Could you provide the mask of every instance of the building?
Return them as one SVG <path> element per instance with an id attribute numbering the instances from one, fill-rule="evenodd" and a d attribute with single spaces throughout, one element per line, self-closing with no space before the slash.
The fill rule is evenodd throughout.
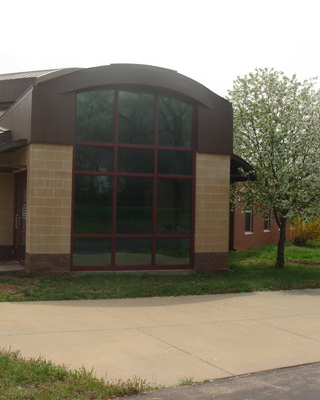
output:
<path id="1" fill-rule="evenodd" d="M 172 70 L 142 65 L 115 64 L 108 66 L 84 69 L 78 68 L 0 75 L 0 260 L 13 259 L 25 266 L 27 272 L 64 273 L 80 271 L 193 271 L 199 273 L 218 271 L 227 267 L 229 246 L 229 179 L 237 180 L 237 170 L 244 161 L 232 155 L 232 105 L 197 82 Z"/>
<path id="2" fill-rule="evenodd" d="M 240 251 L 258 247 L 273 243 L 277 243 L 279 239 L 279 229 L 274 219 L 271 219 L 269 215 L 264 217 L 256 214 L 251 210 L 243 211 L 239 209 L 235 209 L 233 217 L 233 221 L 234 228 L 232 249 L 235 249 Z"/>

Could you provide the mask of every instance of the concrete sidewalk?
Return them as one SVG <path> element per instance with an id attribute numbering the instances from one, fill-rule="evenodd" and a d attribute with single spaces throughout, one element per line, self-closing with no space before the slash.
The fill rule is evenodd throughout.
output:
<path id="1" fill-rule="evenodd" d="M 269 292 L 160 298 L 16 303 L 0 303 L 0 347 L 18 350 L 26 357 L 43 357 L 48 360 L 77 369 L 83 366 L 88 369 L 94 368 L 97 374 L 108 379 L 125 379 L 138 376 L 152 383 L 166 385 L 178 385 L 182 378 L 191 378 L 195 381 L 211 380 L 255 372 L 320 361 L 320 289 L 295 291 Z"/>

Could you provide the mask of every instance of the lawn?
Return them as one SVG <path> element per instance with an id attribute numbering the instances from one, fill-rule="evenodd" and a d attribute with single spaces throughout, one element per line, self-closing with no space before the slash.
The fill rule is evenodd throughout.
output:
<path id="1" fill-rule="evenodd" d="M 146 381 L 139 378 L 134 378 L 127 381 L 118 380 L 109 382 L 96 378 L 92 372 L 84 369 L 80 370 L 69 370 L 64 366 L 55 365 L 42 359 L 23 359 L 19 353 L 0 349 L 0 400 L 63 400 L 105 400 L 117 397 L 136 394 L 136 393 L 153 389 Z"/>
<path id="2" fill-rule="evenodd" d="M 164 296 L 199 295 L 205 294 L 297 289 L 320 287 L 320 244 L 316 243 L 311 247 L 296 247 L 288 244 L 286 248 L 286 256 L 287 262 L 284 269 L 275 269 L 276 245 L 270 245 L 259 248 L 241 252 L 234 252 L 230 253 L 229 272 L 225 273 L 201 275 L 191 274 L 186 275 L 116 274 L 92 274 L 70 277 L 15 274 L 0 275 L 0 301 L 39 301 L 89 299 L 107 299 Z"/>

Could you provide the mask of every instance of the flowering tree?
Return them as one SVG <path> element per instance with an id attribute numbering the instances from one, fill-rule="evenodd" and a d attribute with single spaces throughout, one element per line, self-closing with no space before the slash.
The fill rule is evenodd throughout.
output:
<path id="1" fill-rule="evenodd" d="M 255 170 L 255 180 L 248 181 L 239 187 L 237 193 L 239 197 L 243 199 L 245 208 L 252 207 L 261 215 L 271 214 L 274 218 L 279 229 L 279 237 L 276 267 L 284 267 L 284 248 L 287 224 L 295 218 L 302 218 L 319 214 L 320 182 L 320 92 L 315 89 L 316 79 L 298 82 L 295 75 L 291 78 L 286 77 L 283 73 L 270 69 L 256 69 L 254 73 L 239 77 L 234 81 L 233 89 L 229 91 L 229 100 L 233 103 L 234 117 L 234 152 L 252 165 Z"/>

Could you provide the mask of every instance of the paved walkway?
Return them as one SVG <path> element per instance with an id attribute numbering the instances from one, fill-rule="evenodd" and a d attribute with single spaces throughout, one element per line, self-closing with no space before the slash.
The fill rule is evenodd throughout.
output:
<path id="1" fill-rule="evenodd" d="M 137 395 L 126 397 L 126 400 L 228 400 L 319 400 L 320 396 L 320 363 L 313 363 L 294 367 L 272 370 L 218 380 L 190 386 L 174 387 L 156 391 L 141 393 Z"/>
<path id="2" fill-rule="evenodd" d="M 13 272 L 21 272 L 25 271 L 25 268 L 18 263 L 14 261 L 10 262 L 6 261 L 7 262 L 0 262 L 0 274 L 6 273 L 8 272 L 12 273 Z"/>
<path id="3" fill-rule="evenodd" d="M 320 289 L 311 290 L 195 296 L 161 298 L 16 303 L 0 303 L 0 347 L 5 348 L 19 349 L 24 357 L 37 357 L 41 355 L 46 359 L 78 369 L 83 365 L 88 369 L 94 368 L 97 374 L 108 379 L 125 379 L 138 376 L 156 384 L 168 385 L 178 385 L 182 378 L 191 378 L 195 381 L 220 378 L 320 361 Z"/>

